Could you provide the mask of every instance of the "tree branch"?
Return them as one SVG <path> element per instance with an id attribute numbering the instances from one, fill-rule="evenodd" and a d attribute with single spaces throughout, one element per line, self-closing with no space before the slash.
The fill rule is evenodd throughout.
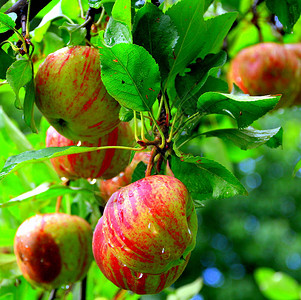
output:
<path id="1" fill-rule="evenodd" d="M 4 13 L 8 14 L 11 13 L 15 13 L 17 14 L 16 25 L 16 29 L 20 29 L 22 24 L 21 19 L 23 15 L 27 13 L 28 4 L 27 0 L 20 0 L 17 2 Z M 46 6 L 53 0 L 46 0 L 42 1 L 38 0 L 32 0 L 31 5 L 31 9 L 29 17 L 30 21 Z M 6 40 L 13 35 L 14 31 L 11 30 L 0 34 L 0 43 Z"/>

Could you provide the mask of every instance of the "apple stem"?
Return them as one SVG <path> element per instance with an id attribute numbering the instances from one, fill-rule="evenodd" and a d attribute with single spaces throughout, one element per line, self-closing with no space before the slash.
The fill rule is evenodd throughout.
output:
<path id="1" fill-rule="evenodd" d="M 140 141 L 139 140 L 138 133 L 138 124 L 137 113 L 134 109 L 133 114 L 134 112 L 134 134 L 136 142 Z"/>
<path id="2" fill-rule="evenodd" d="M 62 196 L 58 196 L 57 199 L 55 210 L 56 213 L 58 213 L 60 209 L 62 198 Z"/>
<path id="3" fill-rule="evenodd" d="M 157 153 L 157 148 L 155 147 L 153 147 L 151 151 L 151 155 L 149 161 L 147 165 L 147 168 L 145 173 L 145 177 L 147 177 L 151 175 L 151 172 L 154 165 L 154 159 L 158 152 Z"/>
<path id="4" fill-rule="evenodd" d="M 55 208 L 55 212 L 57 213 L 59 212 L 62 200 L 63 197 L 61 195 L 57 197 L 56 207 Z M 67 181 L 64 181 L 62 185 L 65 186 L 69 186 L 71 181 L 69 180 L 65 180 Z"/>
<path id="5" fill-rule="evenodd" d="M 253 25 L 257 28 L 259 37 L 259 42 L 262 43 L 264 41 L 262 32 L 260 26 L 258 22 L 259 16 L 257 10 L 257 6 L 262 2 L 264 1 L 260 0 L 255 0 L 252 6 L 252 9 L 253 17 L 251 21 Z"/>
<path id="6" fill-rule="evenodd" d="M 120 289 L 116 292 L 116 293 L 113 299 L 114 300 L 120 300 L 125 299 L 125 295 L 127 292 L 126 290 Z"/>

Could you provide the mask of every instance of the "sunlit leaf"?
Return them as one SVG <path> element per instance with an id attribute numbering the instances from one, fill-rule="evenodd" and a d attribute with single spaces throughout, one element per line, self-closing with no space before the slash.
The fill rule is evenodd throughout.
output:
<path id="1" fill-rule="evenodd" d="M 175 176 L 184 183 L 191 194 L 194 200 L 200 200 L 228 198 L 237 195 L 247 195 L 247 191 L 233 174 L 220 164 L 204 157 L 195 157 L 191 155 L 179 154 L 182 157 L 172 156 L 170 161 L 171 165 L 171 169 Z"/>
<path id="2" fill-rule="evenodd" d="M 220 114 L 227 115 L 233 118 L 237 121 L 238 127 L 243 128 L 248 126 L 274 108 L 281 96 L 259 96 L 239 95 L 229 94 L 214 92 L 208 92 L 200 96 L 198 100 L 197 106 L 201 114 Z"/>
<path id="3" fill-rule="evenodd" d="M 139 111 L 150 111 L 152 106 L 155 101 L 160 90 L 160 75 L 159 68 L 152 56 L 143 48 L 137 45 L 120 43 L 122 44 L 117 44 L 112 47 L 108 47 L 102 43 L 100 50 L 102 79 L 109 93 L 114 98 L 122 105 L 128 108 Z"/>
<path id="4" fill-rule="evenodd" d="M 19 90 L 32 80 L 33 76 L 31 62 L 28 60 L 22 59 L 14 62 L 7 70 L 6 76 L 7 80 L 14 91 L 16 96 L 15 106 L 19 108 L 23 108 L 22 107 L 19 97 Z"/>
<path id="5" fill-rule="evenodd" d="M 295 279 L 288 275 L 282 272 L 277 272 L 272 269 L 268 268 L 258 268 L 254 274 L 255 279 L 261 291 L 266 298 L 273 300 L 284 300 L 282 299 L 291 300 L 296 300 L 300 298 L 300 288 L 298 283 Z"/>

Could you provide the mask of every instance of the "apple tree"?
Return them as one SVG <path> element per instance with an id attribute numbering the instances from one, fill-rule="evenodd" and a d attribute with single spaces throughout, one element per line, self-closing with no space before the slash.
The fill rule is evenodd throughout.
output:
<path id="1" fill-rule="evenodd" d="M 186 267 L 191 269 L 190 257 L 202 255 L 194 250 L 198 242 L 198 221 L 207 202 L 228 201 L 238 195 L 247 196 L 249 192 L 232 171 L 232 165 L 240 159 L 225 158 L 226 151 L 243 154 L 244 158 L 259 147 L 277 148 L 281 146 L 284 133 L 282 127 L 262 128 L 259 120 L 282 108 L 296 106 L 301 93 L 301 47 L 298 43 L 298 30 L 301 5 L 297 0 L 281 1 L 276 5 L 273 1 L 187 0 L 171 1 L 89 0 L 72 0 L 24 1 L 0 0 L 0 97 L 2 107 L 0 111 L 1 168 L 0 229 L 0 296 L 16 299 L 143 299 L 143 294 L 154 294 L 155 299 L 191 299 L 203 288 L 200 275 L 187 285 L 176 286 Z M 238 53 L 255 44 L 265 45 L 240 59 Z M 212 147 L 208 147 L 213 139 L 218 142 Z M 63 266 L 55 265 L 53 257 Z"/>

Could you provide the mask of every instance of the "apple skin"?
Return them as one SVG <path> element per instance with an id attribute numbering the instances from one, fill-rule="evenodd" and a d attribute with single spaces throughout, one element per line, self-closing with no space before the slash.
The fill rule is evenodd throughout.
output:
<path id="1" fill-rule="evenodd" d="M 125 168 L 124 172 L 119 173 L 118 175 L 110 179 L 104 179 L 106 180 L 101 179 L 99 183 L 100 191 L 102 199 L 106 202 L 108 201 L 112 194 L 121 188 L 131 183 L 132 181 L 132 176 L 135 170 L 135 169 L 140 162 L 144 162 L 147 165 L 151 157 L 151 153 L 149 152 L 136 152 L 130 164 Z M 166 176 L 167 175 L 175 177 L 169 166 L 168 162 L 167 161 L 167 166 L 165 172 Z"/>
<path id="2" fill-rule="evenodd" d="M 296 55 L 300 62 L 301 60 L 301 43 L 295 43 L 293 44 L 284 44 L 284 47 L 289 51 Z M 293 103 L 295 105 L 300 105 L 301 103 L 301 87 L 298 94 L 296 97 Z M 300 86 L 301 86 L 301 77 L 299 80 Z"/>
<path id="3" fill-rule="evenodd" d="M 48 55 L 45 60 L 40 66 L 35 77 L 36 93 L 36 104 L 41 112 L 53 127 L 60 133 L 69 139 L 87 141 L 93 142 L 102 136 L 112 131 L 119 123 L 119 114 L 120 106 L 118 102 L 108 94 L 101 79 L 100 56 L 98 49 L 87 46 L 75 46 L 62 48 L 53 53 Z"/>
<path id="4" fill-rule="evenodd" d="M 52 213 L 48 214 L 38 214 L 24 221 L 19 227 L 15 236 L 14 245 L 14 250 L 17 260 L 18 265 L 25 279 L 34 286 L 41 287 L 48 290 L 76 282 L 82 279 L 87 273 L 93 258 L 91 245 L 93 233 L 90 224 L 78 216 L 61 213 Z"/>
<path id="5" fill-rule="evenodd" d="M 95 260 L 106 277 L 121 288 L 130 290 L 139 294 L 150 294 L 157 293 L 174 282 L 182 273 L 188 261 L 195 244 L 197 229 L 197 218 L 193 202 L 184 184 L 174 177 L 163 175 L 153 175 L 142 179 L 120 189 L 111 196 L 105 207 L 104 212 L 94 231 L 92 247 Z M 152 284 L 152 280 L 157 283 Z"/>
<path id="6" fill-rule="evenodd" d="M 237 54 L 237 56 L 231 61 L 228 76 L 228 82 L 231 90 L 233 82 L 245 93 L 252 95 L 283 94 L 276 108 L 291 106 L 300 89 L 301 67 L 301 63 L 295 54 L 287 50 L 283 45 L 271 42 L 269 43 L 261 43 L 245 48 Z"/>
<path id="7" fill-rule="evenodd" d="M 152 274 L 133 271 L 119 260 L 116 257 L 113 253 L 112 249 L 104 239 L 103 228 L 103 219 L 101 218 L 98 223 L 96 229 L 95 227 L 93 246 L 95 259 L 102 273 L 112 282 L 117 286 L 123 289 L 128 290 L 140 295 L 147 294 L 156 294 L 160 292 L 165 288 L 170 286 L 180 277 L 188 263 L 190 256 L 190 252 L 186 257 L 182 264 L 180 264 L 171 268 L 165 272 L 157 274 Z"/>
<path id="8" fill-rule="evenodd" d="M 101 150 L 76 154 L 73 154 L 52 158 L 51 162 L 59 176 L 70 179 L 87 178 L 111 178 L 115 176 L 127 166 L 130 158 L 130 151 L 119 149 L 109 149 L 107 150 Z M 95 143 L 85 142 L 81 142 L 81 146 L 93 147 L 96 146 L 133 146 L 134 138 L 133 132 L 128 122 L 122 122 L 110 133 L 100 138 Z M 48 128 L 46 135 L 46 147 L 59 147 L 77 145 L 79 142 L 70 140 L 60 134 L 52 126 Z"/>

